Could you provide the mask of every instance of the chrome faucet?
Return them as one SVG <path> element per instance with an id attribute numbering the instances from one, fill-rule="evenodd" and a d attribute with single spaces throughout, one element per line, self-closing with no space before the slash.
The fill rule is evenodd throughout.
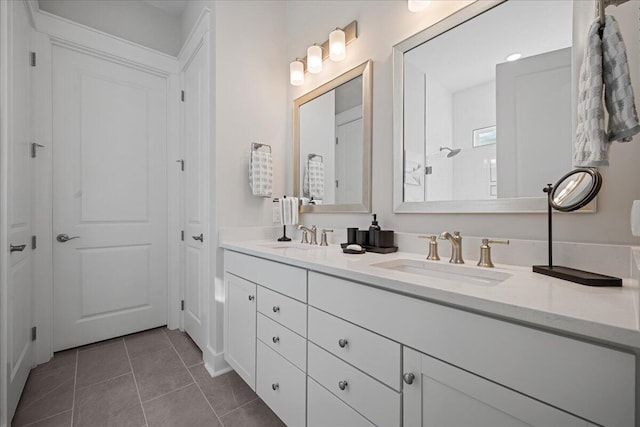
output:
<path id="1" fill-rule="evenodd" d="M 447 240 L 451 243 L 452 249 L 452 254 L 449 262 L 456 264 L 464 264 L 462 257 L 462 238 L 459 231 L 454 231 L 453 236 L 448 232 L 444 232 L 440 234 L 439 239 Z"/>
<path id="2" fill-rule="evenodd" d="M 317 228 L 314 224 L 311 228 L 309 228 L 303 225 L 299 225 L 297 229 L 302 230 L 305 232 L 309 234 L 311 240 L 310 240 L 309 244 L 313 245 L 317 245 Z"/>

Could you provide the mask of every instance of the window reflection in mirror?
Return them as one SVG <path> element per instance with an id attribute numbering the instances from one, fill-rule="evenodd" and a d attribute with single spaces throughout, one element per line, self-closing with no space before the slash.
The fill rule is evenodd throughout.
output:
<path id="1" fill-rule="evenodd" d="M 571 168 L 572 126 L 571 90 L 572 2 L 568 0 L 542 1 L 524 1 L 510 0 L 404 53 L 403 72 L 403 127 L 404 153 L 403 202 L 415 202 L 540 197 L 541 189 Z"/>

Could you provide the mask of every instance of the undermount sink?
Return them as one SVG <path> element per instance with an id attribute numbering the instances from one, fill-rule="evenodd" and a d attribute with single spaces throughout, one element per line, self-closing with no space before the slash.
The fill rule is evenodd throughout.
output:
<path id="1" fill-rule="evenodd" d="M 507 273 L 490 270 L 483 270 L 479 268 L 460 265 L 449 264 L 407 259 L 398 259 L 372 264 L 371 266 L 422 276 L 428 278 L 442 279 L 463 284 L 472 284 L 484 286 L 495 286 L 512 276 Z"/>
<path id="2" fill-rule="evenodd" d="M 298 243 L 286 242 L 281 243 L 273 243 L 261 245 L 262 246 L 271 249 L 286 249 L 307 250 L 314 250 L 320 248 L 320 245 L 313 245 Z"/>

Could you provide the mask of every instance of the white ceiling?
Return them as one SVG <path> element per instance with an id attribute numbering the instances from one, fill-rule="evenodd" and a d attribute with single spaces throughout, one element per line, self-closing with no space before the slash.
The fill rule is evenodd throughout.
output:
<path id="1" fill-rule="evenodd" d="M 504 62 L 507 55 L 516 52 L 522 52 L 523 58 L 572 46 L 572 0 L 543 1 L 529 0 L 511 0 L 429 41 L 407 53 L 405 59 L 445 86 L 452 93 L 490 81 L 495 80 L 495 65 Z"/>
<path id="2" fill-rule="evenodd" d="M 183 12 L 187 4 L 187 0 L 143 0 L 143 2 L 153 6 L 162 10 L 173 16 L 180 16 Z"/>

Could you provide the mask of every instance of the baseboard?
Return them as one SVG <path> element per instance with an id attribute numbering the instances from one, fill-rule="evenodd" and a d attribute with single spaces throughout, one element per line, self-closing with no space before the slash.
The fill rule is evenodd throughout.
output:
<path id="1" fill-rule="evenodd" d="M 219 376 L 228 372 L 232 371 L 232 369 L 229 365 L 224 359 L 224 352 L 217 353 L 208 345 L 203 353 L 203 357 L 205 364 L 205 368 L 209 373 L 213 377 Z"/>

